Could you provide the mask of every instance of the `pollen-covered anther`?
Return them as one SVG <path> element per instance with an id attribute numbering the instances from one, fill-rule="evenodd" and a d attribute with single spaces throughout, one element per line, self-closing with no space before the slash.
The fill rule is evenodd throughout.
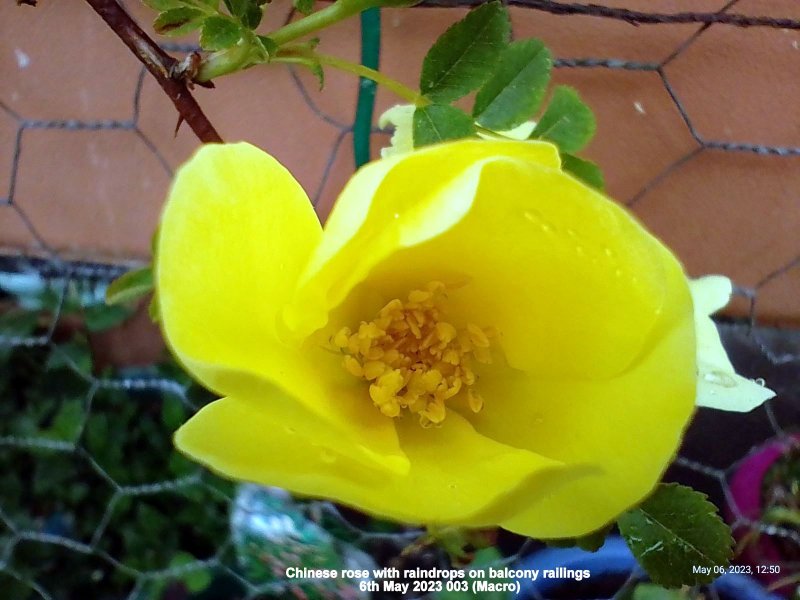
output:
<path id="1" fill-rule="evenodd" d="M 471 362 L 491 363 L 491 340 L 495 335 L 493 330 L 470 323 L 460 329 L 445 319 L 446 286 L 440 282 L 430 282 L 423 289 L 411 290 L 405 302 L 395 298 L 384 306 L 373 321 L 363 321 L 355 331 L 345 326 L 332 337 L 333 345 L 346 354 L 343 365 L 347 372 L 370 383 L 369 394 L 376 407 L 386 416 L 398 417 L 404 409 L 418 416 L 423 427 L 441 424 L 446 416 L 446 402 L 463 395 L 470 410 L 477 413 L 483 408 L 483 400 L 473 387 L 477 381 Z"/>

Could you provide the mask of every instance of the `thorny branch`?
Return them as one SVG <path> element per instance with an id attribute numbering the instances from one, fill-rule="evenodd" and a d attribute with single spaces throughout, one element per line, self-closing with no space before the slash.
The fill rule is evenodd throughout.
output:
<path id="1" fill-rule="evenodd" d="M 662 13 L 646 12 L 595 4 L 587 4 L 560 2 L 549 0 L 506 0 L 507 4 L 559 15 L 580 15 L 620 20 L 634 25 L 657 24 L 720 24 L 741 27 L 766 27 L 783 29 L 800 30 L 800 20 L 762 16 L 751 16 L 740 14 L 713 12 L 694 12 Z M 462 7 L 474 6 L 485 2 L 485 0 L 425 0 L 417 6 L 430 7 Z"/>
<path id="2" fill-rule="evenodd" d="M 186 79 L 182 74 L 182 64 L 165 52 L 137 25 L 116 0 L 85 0 L 91 6 L 146 67 L 172 101 L 179 113 L 181 121 L 185 121 L 200 140 L 205 143 L 221 143 L 222 139 L 203 112 L 201 108 L 188 89 Z"/>

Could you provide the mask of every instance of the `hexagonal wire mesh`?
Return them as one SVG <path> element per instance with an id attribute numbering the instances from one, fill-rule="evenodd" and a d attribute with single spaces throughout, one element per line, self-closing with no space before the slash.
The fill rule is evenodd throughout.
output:
<path id="1" fill-rule="evenodd" d="M 35 274 L 51 295 L 49 303 L 40 307 L 47 316 L 28 331 L 5 328 L 0 343 L 5 359 L 20 361 L 56 363 L 76 376 L 72 410 L 77 414 L 69 435 L 54 435 L 51 429 L 5 430 L 0 443 L 11 465 L 45 477 L 52 472 L 40 467 L 55 456 L 62 469 L 73 471 L 62 483 L 88 482 L 92 496 L 105 488 L 101 511 L 81 513 L 80 507 L 87 490 L 78 488 L 70 516 L 87 522 L 53 525 L 53 518 L 62 508 L 48 507 L 43 484 L 33 476 L 17 491 L 6 485 L 0 492 L 0 577 L 22 597 L 34 593 L 44 598 L 64 598 L 48 571 L 31 564 L 37 561 L 70 561 L 98 586 L 116 578 L 115 590 L 127 589 L 127 598 L 147 597 L 168 582 L 211 568 L 230 577 L 248 599 L 266 593 L 279 595 L 293 591 L 290 582 L 256 583 L 240 572 L 231 558 L 232 539 L 225 520 L 234 492 L 197 466 L 177 472 L 163 469 L 164 477 L 141 482 L 131 479 L 98 460 L 94 429 L 111 428 L 107 419 L 119 414 L 120 403 L 132 406 L 134 418 L 177 401 L 183 419 L 198 408 L 197 394 L 186 379 L 170 370 L 148 370 L 135 374 L 113 369 L 100 372 L 81 363 L 84 357 L 65 342 L 64 326 L 70 319 L 75 296 L 91 295 L 125 270 L 126 266 L 68 260 L 39 230 L 19 198 L 20 167 L 30 132 L 50 129 L 66 136 L 82 131 L 115 130 L 127 132 L 141 142 L 167 175 L 173 173 L 169 163 L 140 125 L 142 89 L 148 75 L 142 68 L 133 87 L 129 118 L 121 120 L 33 119 L 0 100 L 0 110 L 17 125 L 10 147 L 11 165 L 7 196 L 0 200 L 17 214 L 36 246 L 1 258 L 3 273 Z M 756 320 L 756 304 L 762 287 L 800 268 L 800 253 L 750 287 L 737 287 L 736 294 L 750 302 L 749 319 L 720 321 L 725 342 L 742 374 L 766 377 L 779 396 L 748 416 L 699 413 L 667 478 L 686 482 L 709 493 L 716 503 L 731 514 L 735 525 L 800 547 L 800 534 L 794 529 L 743 514 L 731 490 L 730 478 L 764 440 L 774 438 L 792 447 L 799 403 L 800 333 L 763 327 Z M 111 528 L 141 527 L 141 512 L 129 510 L 132 502 L 159 497 L 181 505 L 204 502 L 217 508 L 206 524 L 213 532 L 204 556 L 152 567 L 150 563 L 122 558 Z M 775 160 L 800 155 L 800 148 L 708 139 L 699 133 L 665 69 L 712 27 L 723 27 L 720 17 L 738 2 L 731 0 L 660 62 L 635 62 L 613 58 L 559 58 L 555 65 L 561 69 L 601 69 L 656 73 L 696 144 L 627 200 L 629 207 L 637 204 L 653 187 L 664 184 L 682 166 L 711 150 L 772 156 Z M 318 201 L 346 136 L 358 128 L 362 150 L 370 133 L 371 109 L 367 111 L 367 123 L 344 123 L 320 109 L 294 70 L 291 75 L 299 97 L 316 116 L 338 131 L 313 201 Z M 389 543 L 399 550 L 419 532 L 378 533 L 360 530 L 331 503 L 312 503 L 306 508 L 334 515 L 356 544 Z M 520 1 L 522 5 L 557 12 L 555 3 Z M 798 21 L 772 18 L 766 25 L 798 28 Z M 617 8 L 597 9 L 601 17 L 626 18 Z M 525 542 L 505 562 L 510 562 L 528 551 L 534 542 Z M 169 504 L 149 506 L 148 510 L 169 515 Z M 193 47 L 166 45 L 167 51 L 190 52 Z M 43 553 L 30 550 L 43 547 L 54 551 Z M 126 452 L 142 451 L 137 446 L 124 448 Z"/>

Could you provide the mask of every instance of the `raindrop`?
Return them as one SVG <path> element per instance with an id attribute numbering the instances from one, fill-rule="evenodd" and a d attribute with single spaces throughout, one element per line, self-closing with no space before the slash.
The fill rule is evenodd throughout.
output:
<path id="1" fill-rule="evenodd" d="M 733 377 L 726 373 L 718 371 L 712 371 L 704 375 L 704 380 L 710 383 L 722 386 L 723 387 L 731 388 L 736 387 L 737 383 Z"/>
<path id="2" fill-rule="evenodd" d="M 524 218 L 532 222 L 540 222 L 542 219 L 542 214 L 537 211 L 527 210 L 523 212 Z"/>

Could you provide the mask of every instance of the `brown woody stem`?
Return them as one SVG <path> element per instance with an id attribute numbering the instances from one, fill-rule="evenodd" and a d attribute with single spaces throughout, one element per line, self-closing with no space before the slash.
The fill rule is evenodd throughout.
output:
<path id="1" fill-rule="evenodd" d="M 203 112 L 201 108 L 188 89 L 185 79 L 178 75 L 178 61 L 160 48 L 135 22 L 115 0 L 85 0 L 92 7 L 142 63 L 153 76 L 176 107 L 182 121 L 186 122 L 198 138 L 205 143 L 222 143 L 222 139 Z"/>

